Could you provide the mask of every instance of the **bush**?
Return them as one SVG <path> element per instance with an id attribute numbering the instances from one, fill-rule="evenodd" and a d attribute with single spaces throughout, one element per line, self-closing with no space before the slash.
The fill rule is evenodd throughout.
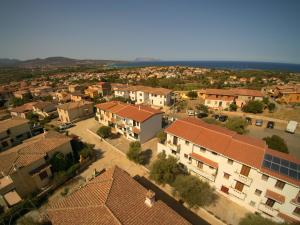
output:
<path id="1" fill-rule="evenodd" d="M 135 142 L 131 142 L 129 146 L 129 149 L 127 153 L 127 158 L 130 160 L 134 161 L 136 163 L 142 163 L 143 160 L 141 156 L 141 146 L 140 142 L 136 141 Z"/>
<path id="2" fill-rule="evenodd" d="M 167 138 L 167 134 L 163 131 L 165 130 L 160 130 L 162 131 L 158 132 L 156 136 L 159 140 L 159 142 L 163 144 L 166 140 Z"/>
<path id="3" fill-rule="evenodd" d="M 271 220 L 263 217 L 259 215 L 255 214 L 250 214 L 250 213 L 245 216 L 245 217 L 240 220 L 239 225 L 288 225 L 288 223 L 278 223 Z"/>
<path id="4" fill-rule="evenodd" d="M 52 165 L 52 168 L 54 172 L 65 171 L 68 167 L 69 166 L 65 156 L 64 154 L 60 152 L 56 152 L 52 157 L 50 160 L 50 164 Z"/>
<path id="5" fill-rule="evenodd" d="M 187 94 L 187 95 L 190 99 L 194 99 L 198 97 L 198 95 L 196 91 L 189 91 Z"/>
<path id="6" fill-rule="evenodd" d="M 169 156 L 167 158 L 165 153 L 160 153 L 157 160 L 155 160 L 151 167 L 150 172 L 150 178 L 159 184 L 172 184 L 174 181 L 177 175 L 180 174 L 180 169 L 177 163 L 177 159 L 175 157 Z"/>
<path id="7" fill-rule="evenodd" d="M 196 106 L 196 109 L 200 111 L 201 113 L 205 113 L 208 114 L 208 110 L 209 111 L 207 106 L 203 104 L 200 104 Z"/>
<path id="8" fill-rule="evenodd" d="M 181 175 L 177 176 L 173 185 L 174 189 L 173 190 L 173 194 L 180 197 L 183 200 L 187 203 L 190 208 L 197 208 L 199 207 L 208 205 L 212 203 L 217 199 L 217 195 L 214 192 L 214 191 L 207 182 L 203 182 L 198 178 L 192 175 Z"/>
<path id="9" fill-rule="evenodd" d="M 268 107 L 269 112 L 274 112 L 274 111 L 276 107 L 275 103 L 270 103 L 269 102 Z"/>
<path id="10" fill-rule="evenodd" d="M 235 103 L 231 103 L 229 106 L 229 110 L 232 111 L 237 111 L 237 107 L 238 108 L 236 104 Z"/>
<path id="11" fill-rule="evenodd" d="M 266 137 L 262 139 L 265 141 L 269 148 L 285 153 L 289 153 L 288 148 L 284 139 L 283 140 L 280 136 L 276 135 L 272 135 L 271 137 Z"/>
<path id="12" fill-rule="evenodd" d="M 111 127 L 107 126 L 103 126 L 99 128 L 97 132 L 98 135 L 103 138 L 107 138 L 111 136 Z"/>
<path id="13" fill-rule="evenodd" d="M 244 134 L 248 131 L 246 129 L 247 125 L 247 121 L 242 118 L 238 117 L 232 117 L 234 118 L 229 118 L 226 123 L 225 126 L 226 128 L 236 132 L 239 134 Z"/>
<path id="14" fill-rule="evenodd" d="M 247 103 L 247 104 L 243 106 L 242 110 L 245 112 L 257 114 L 255 113 L 262 113 L 263 111 L 264 105 L 261 101 L 253 100 L 252 100 Z"/>

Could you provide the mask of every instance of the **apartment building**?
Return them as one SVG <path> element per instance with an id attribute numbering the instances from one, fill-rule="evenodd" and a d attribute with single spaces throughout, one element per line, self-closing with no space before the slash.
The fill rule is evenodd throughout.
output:
<path id="1" fill-rule="evenodd" d="M 280 221 L 284 220 L 289 222 L 300 221 L 300 160 L 286 154 L 268 148 L 262 140 L 244 136 L 215 125 L 208 124 L 196 118 L 186 118 L 177 120 L 166 129 L 167 136 L 167 140 L 165 144 L 158 144 L 158 152 L 164 152 L 168 155 L 176 157 L 183 166 L 192 174 L 209 183 L 216 188 L 217 191 L 223 194 L 235 202 L 244 206 L 253 212 L 257 212 L 264 216 Z"/>
<path id="2" fill-rule="evenodd" d="M 25 141 L 21 144 L 10 149 L 4 152 L 0 153 L 0 195 L 5 201 L 0 201 L 0 204 L 6 203 L 5 207 L 10 207 L 18 203 L 31 194 L 44 188 L 50 183 L 52 175 L 51 168 L 49 161 L 56 152 L 60 152 L 65 155 L 72 154 L 72 148 L 70 142 L 71 139 L 64 135 L 54 132 L 50 132 L 41 134 Z"/>
<path id="3" fill-rule="evenodd" d="M 95 98 L 99 96 L 105 96 L 110 95 L 111 91 L 111 84 L 108 82 L 100 82 L 95 85 L 91 85 L 84 91 L 86 95 L 90 97 L 91 98 Z"/>
<path id="4" fill-rule="evenodd" d="M 29 121 L 25 119 L 21 118 L 11 118 L 13 119 L 9 119 L 1 121 L 0 122 L 0 152 L 20 143 L 24 140 L 30 137 L 31 137 L 31 133 L 30 128 L 28 123 Z"/>
<path id="5" fill-rule="evenodd" d="M 82 119 L 87 118 L 93 115 L 94 111 L 93 110 L 93 104 L 92 102 L 84 101 L 77 101 L 75 102 L 71 102 L 60 105 L 57 106 L 57 110 L 59 117 L 60 121 L 64 123 L 78 121 Z"/>
<path id="6" fill-rule="evenodd" d="M 162 107 L 169 106 L 171 103 L 171 99 L 172 91 L 168 89 L 162 88 L 155 88 L 144 86 L 137 86 L 121 85 L 117 85 L 119 86 L 114 86 L 114 95 L 115 97 L 119 97 L 130 98 L 130 99 L 138 104 L 147 104 L 155 106 Z"/>
<path id="7" fill-rule="evenodd" d="M 40 116 L 42 118 L 48 117 L 52 115 L 57 115 L 56 106 L 56 105 L 50 102 L 37 102 L 37 103 L 33 105 L 33 112 Z"/>
<path id="8" fill-rule="evenodd" d="M 47 210 L 48 217 L 53 225 L 75 225 L 90 224 L 123 225 L 153 225 L 157 224 L 166 225 L 186 225 L 190 224 L 187 220 L 182 217 L 161 200 L 155 200 L 155 192 L 148 190 L 140 184 L 125 171 L 117 167 L 109 169 L 94 179 L 86 183 L 86 185 L 59 201 L 52 203 Z"/>
<path id="9" fill-rule="evenodd" d="M 25 119 L 26 119 L 27 115 L 33 111 L 33 106 L 38 102 L 28 102 L 30 103 L 25 103 L 25 104 L 14 108 L 10 110 L 11 117 L 19 117 Z"/>
<path id="10" fill-rule="evenodd" d="M 263 95 L 261 91 L 246 89 L 206 89 L 204 90 L 199 90 L 198 92 L 198 96 L 204 99 L 207 106 L 214 109 L 224 109 L 228 108 L 231 103 L 235 103 L 238 107 L 243 107 L 248 101 L 253 100 L 259 100 L 259 101 L 263 100 Z"/>
<path id="11" fill-rule="evenodd" d="M 152 138 L 161 130 L 162 126 L 162 118 L 163 112 L 160 111 L 147 106 L 139 105 L 135 105 L 127 104 L 115 101 L 107 102 L 96 105 L 97 110 L 96 115 L 96 119 L 101 123 L 107 126 L 110 126 L 114 128 L 114 131 L 123 135 L 130 140 L 135 141 L 139 141 L 143 143 Z"/>

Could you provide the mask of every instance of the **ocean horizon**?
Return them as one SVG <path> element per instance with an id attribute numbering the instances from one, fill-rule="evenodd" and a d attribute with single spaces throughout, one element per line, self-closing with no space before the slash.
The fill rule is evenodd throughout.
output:
<path id="1" fill-rule="evenodd" d="M 265 70 L 283 72 L 300 72 L 300 64 L 284 63 L 263 62 L 243 61 L 149 61 L 141 62 L 143 61 L 137 62 L 133 61 L 133 62 L 120 63 L 116 64 L 112 64 L 113 67 L 121 68 L 132 67 L 137 67 L 160 66 L 179 66 L 196 67 L 209 68 L 218 69 L 241 70 Z"/>

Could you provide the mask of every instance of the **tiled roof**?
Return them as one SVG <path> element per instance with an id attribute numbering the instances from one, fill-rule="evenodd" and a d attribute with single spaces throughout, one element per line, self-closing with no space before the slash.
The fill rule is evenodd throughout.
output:
<path id="1" fill-rule="evenodd" d="M 4 172 L 6 175 L 10 174 L 13 170 L 13 166 L 19 167 L 23 167 L 28 165 L 44 157 L 47 153 L 60 146 L 70 141 L 70 139 L 64 135 L 59 134 L 55 132 L 49 132 L 47 133 L 38 135 L 38 136 L 29 139 L 21 144 L 7 150 L 1 153 L 0 154 L 0 171 Z"/>
<path id="2" fill-rule="evenodd" d="M 228 101 L 232 101 L 234 100 L 234 96 L 225 96 L 227 95 L 223 96 L 224 95 L 218 96 L 214 95 L 210 95 L 205 99 L 210 100 L 217 100 Z"/>
<path id="3" fill-rule="evenodd" d="M 34 107 L 39 109 L 42 110 L 49 106 L 54 106 L 54 104 L 50 102 L 37 102 L 34 106 Z"/>
<path id="4" fill-rule="evenodd" d="M 262 95 L 261 91 L 248 89 L 241 89 L 235 88 L 237 89 L 207 89 L 202 91 L 202 93 L 206 93 L 208 95 L 218 95 L 235 96 L 248 96 L 259 97 L 263 97 L 263 93 Z"/>
<path id="5" fill-rule="evenodd" d="M 86 101 L 78 101 L 76 102 L 71 102 L 60 105 L 57 106 L 58 109 L 67 110 L 77 109 L 82 107 L 86 105 L 90 105 L 94 103 Z"/>
<path id="6" fill-rule="evenodd" d="M 102 104 L 97 104 L 96 107 L 102 110 L 111 112 L 121 117 L 126 118 L 132 119 L 139 122 L 142 122 L 150 118 L 155 115 L 160 114 L 164 113 L 163 112 L 152 108 L 148 106 L 127 104 L 116 101 L 110 101 L 112 102 L 100 103 Z"/>
<path id="7" fill-rule="evenodd" d="M 11 128 L 24 124 L 28 123 L 29 121 L 27 119 L 17 118 L 11 118 L 13 119 L 9 119 L 1 121 L 0 122 L 0 132 L 4 131 Z"/>
<path id="8" fill-rule="evenodd" d="M 52 204 L 47 211 L 50 219 L 53 225 L 76 225 L 89 224 L 93 225 L 104 224 L 144 225 L 169 225 L 190 224 L 165 204 L 160 201 L 156 201 L 152 207 L 148 207 L 145 203 L 145 201 L 147 190 L 143 187 L 128 174 L 123 170 L 117 167 L 115 167 L 108 170 L 87 184 L 82 188 L 78 190 L 59 202 Z"/>
<path id="9" fill-rule="evenodd" d="M 30 111 L 32 110 L 34 105 L 38 103 L 36 102 L 30 102 L 28 103 L 27 103 L 21 106 L 16 107 L 10 110 L 12 112 L 22 113 L 25 112 Z"/>

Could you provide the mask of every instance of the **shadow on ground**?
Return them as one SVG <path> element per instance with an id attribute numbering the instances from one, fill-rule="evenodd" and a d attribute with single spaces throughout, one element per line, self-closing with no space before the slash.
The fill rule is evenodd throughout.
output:
<path id="1" fill-rule="evenodd" d="M 148 165 L 149 164 L 153 153 L 151 149 L 147 149 L 145 150 L 140 153 L 141 159 L 142 157 L 142 163 L 140 164 L 144 165 Z"/>
<path id="2" fill-rule="evenodd" d="M 137 175 L 133 178 L 144 187 L 148 189 L 150 189 L 154 191 L 156 195 L 156 199 L 162 201 L 175 211 L 184 218 L 191 223 L 197 225 L 208 225 L 210 224 L 197 215 L 183 206 L 180 202 L 176 200 L 160 189 L 146 178 Z"/>

